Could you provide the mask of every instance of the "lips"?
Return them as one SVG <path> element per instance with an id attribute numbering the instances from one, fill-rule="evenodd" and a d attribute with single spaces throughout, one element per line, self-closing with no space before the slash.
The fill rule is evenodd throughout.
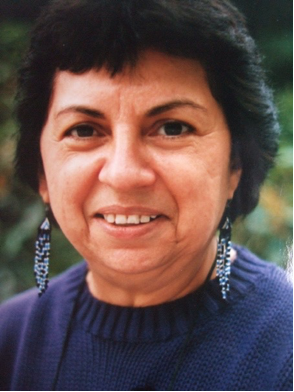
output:
<path id="1" fill-rule="evenodd" d="M 170 219 L 158 209 L 150 208 L 142 206 L 123 207 L 118 205 L 109 205 L 98 209 L 92 216 L 92 222 L 94 226 L 100 233 L 104 233 L 106 239 L 112 238 L 120 244 L 126 240 L 130 245 L 131 241 L 144 241 L 153 239 L 155 235 L 156 239 L 162 230 L 162 226 Z"/>
<path id="2" fill-rule="evenodd" d="M 103 214 L 105 215 L 100 215 L 109 223 L 110 223 L 118 225 L 123 225 L 128 224 L 128 225 L 132 224 L 136 225 L 141 224 L 148 223 L 152 220 L 156 219 L 159 216 L 155 215 L 132 215 L 112 214 Z"/>
<path id="3" fill-rule="evenodd" d="M 132 215 L 149 216 L 153 216 L 164 215 L 161 211 L 150 208 L 137 206 L 131 207 L 123 207 L 116 205 L 111 205 L 113 206 L 103 207 L 98 210 L 96 214 L 103 215 L 113 214 L 114 215 L 124 215 L 128 216 Z"/>
<path id="4" fill-rule="evenodd" d="M 136 225 L 145 224 L 149 223 L 163 215 L 157 211 L 148 209 L 141 207 L 129 207 L 125 208 L 117 206 L 111 206 L 105 207 L 100 209 L 98 213 L 94 214 L 96 218 L 104 219 L 108 223 L 115 225 Z"/>

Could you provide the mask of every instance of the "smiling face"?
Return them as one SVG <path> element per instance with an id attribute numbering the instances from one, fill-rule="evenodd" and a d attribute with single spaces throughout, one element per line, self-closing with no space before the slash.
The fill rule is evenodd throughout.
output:
<path id="1" fill-rule="evenodd" d="M 40 192 L 45 202 L 49 203 L 62 230 L 72 244 L 88 262 L 90 269 L 103 276 L 112 276 L 157 273 L 175 277 L 187 270 L 187 276 L 210 268 L 206 264 L 214 259 L 216 248 L 215 234 L 228 199 L 232 198 L 238 183 L 240 173 L 230 169 L 230 158 L 231 144 L 230 135 L 222 110 L 211 94 L 204 70 L 198 62 L 176 58 L 150 51 L 144 54 L 134 70 L 126 69 L 112 78 L 105 69 L 90 71 L 79 75 L 64 71 L 57 71 L 48 117 L 41 136 L 41 152 L 45 174 L 40 178 Z"/>

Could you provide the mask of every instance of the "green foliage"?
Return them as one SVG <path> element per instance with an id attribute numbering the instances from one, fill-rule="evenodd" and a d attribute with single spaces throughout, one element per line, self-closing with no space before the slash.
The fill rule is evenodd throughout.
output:
<path id="1" fill-rule="evenodd" d="M 290 264 L 292 255 L 293 209 L 293 107 L 292 76 L 292 38 L 290 34 L 283 32 L 275 36 L 270 33 L 261 36 L 259 46 L 264 56 L 264 62 L 270 79 L 274 87 L 275 98 L 278 109 L 281 128 L 280 146 L 275 168 L 271 172 L 262 190 L 259 204 L 255 211 L 244 220 L 237 223 L 234 228 L 234 240 L 249 247 L 253 251 L 261 257 L 286 268 Z"/>
<path id="2" fill-rule="evenodd" d="M 16 130 L 16 123 L 12 120 L 13 102 L 17 69 L 23 50 L 27 46 L 29 23 L 8 21 L 0 24 L 0 235 L 0 301 L 16 293 L 34 285 L 33 271 L 34 244 L 37 227 L 41 221 L 44 213 L 42 204 L 39 198 L 26 189 L 13 179 L 13 159 L 15 144 L 14 134 Z M 280 151 L 276 167 L 271 173 L 263 189 L 259 205 L 253 213 L 243 221 L 237 222 L 234 227 L 234 241 L 246 245 L 257 254 L 284 267 L 288 258 L 288 248 L 291 244 L 292 232 L 292 157 L 293 153 L 292 140 L 292 95 L 291 80 L 288 76 L 292 61 L 292 41 L 288 34 L 283 33 L 273 36 L 263 35 L 259 37 L 270 80 L 273 80 L 276 100 L 279 110 L 282 130 Z M 78 261 L 81 257 L 75 252 L 59 230 L 54 228 L 53 233 L 51 265 L 51 277 Z"/>
<path id="3" fill-rule="evenodd" d="M 39 197 L 34 194 L 17 182 L 13 177 L 13 160 L 16 138 L 16 124 L 13 120 L 13 105 L 14 101 L 17 71 L 24 49 L 27 45 L 30 25 L 22 22 L 7 21 L 0 24 L 0 159 L 0 302 L 18 292 L 34 286 L 33 268 L 34 246 L 37 228 L 44 215 L 44 209 Z M 55 228 L 52 235 L 53 241 L 50 273 L 51 277 L 61 272 L 81 258 L 67 241 L 59 230 Z"/>

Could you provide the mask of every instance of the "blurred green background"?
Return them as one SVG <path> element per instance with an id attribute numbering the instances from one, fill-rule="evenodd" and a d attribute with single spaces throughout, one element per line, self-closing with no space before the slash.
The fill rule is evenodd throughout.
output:
<path id="1" fill-rule="evenodd" d="M 292 154 L 293 150 L 292 139 L 292 108 L 293 104 L 292 83 L 292 0 L 233 0 L 246 16 L 249 29 L 256 40 L 264 57 L 264 63 L 270 83 L 274 90 L 276 103 L 279 109 L 282 131 L 279 155 L 276 168 L 272 171 L 263 188 L 259 205 L 254 212 L 244 220 L 236 223 L 233 229 L 233 240 L 248 247 L 258 255 L 285 268 L 291 255 L 292 233 Z M 0 207 L 0 302 L 16 293 L 34 285 L 33 269 L 34 245 L 37 227 L 43 217 L 44 211 L 39 198 L 16 181 L 13 176 L 13 160 L 15 145 L 16 124 L 13 120 L 13 105 L 17 69 L 24 51 L 27 46 L 30 27 L 41 6 L 47 2 L 46 0 L 0 0 Z M 58 229 L 53 229 L 52 249 L 50 277 L 55 275 L 81 259 L 68 243 Z"/>

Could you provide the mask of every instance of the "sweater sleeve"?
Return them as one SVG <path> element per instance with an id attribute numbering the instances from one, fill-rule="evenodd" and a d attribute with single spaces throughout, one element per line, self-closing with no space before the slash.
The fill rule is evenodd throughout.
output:
<path id="1" fill-rule="evenodd" d="M 286 361 L 282 364 L 280 373 L 278 378 L 276 388 L 275 386 L 274 390 L 279 391 L 293 391 L 293 354 L 290 354 Z"/>
<path id="2" fill-rule="evenodd" d="M 17 296 L 1 305 L 0 310 L 0 367 L 1 371 L 0 384 L 0 390 L 11 390 L 11 385 L 13 378 L 14 371 L 18 356 L 18 351 L 23 344 L 24 335 L 30 314 L 37 295 L 35 290 L 29 290 L 29 291 Z"/>
<path id="3" fill-rule="evenodd" d="M 277 381 L 274 390 L 279 391 L 293 391 L 293 284 L 287 277 L 285 280 L 285 273 L 280 269 L 272 267 L 271 282 L 282 282 L 279 284 L 275 283 L 273 286 L 273 290 L 277 293 L 276 297 L 276 301 L 273 301 L 271 308 L 275 308 L 276 312 L 274 317 L 279 328 L 278 336 L 279 336 L 278 346 L 276 352 L 276 361 L 279 367 L 277 373 Z M 278 361 L 278 350 L 281 349 L 285 354 L 283 360 Z"/>
<path id="4" fill-rule="evenodd" d="M 63 350 L 67 330 L 69 326 L 73 309 L 79 288 L 84 279 L 85 271 L 85 263 L 73 267 L 50 282 L 50 286 L 40 299 L 36 289 L 32 289 L 9 300 L 0 306 L 0 390 L 53 390 L 55 380 Z"/>

